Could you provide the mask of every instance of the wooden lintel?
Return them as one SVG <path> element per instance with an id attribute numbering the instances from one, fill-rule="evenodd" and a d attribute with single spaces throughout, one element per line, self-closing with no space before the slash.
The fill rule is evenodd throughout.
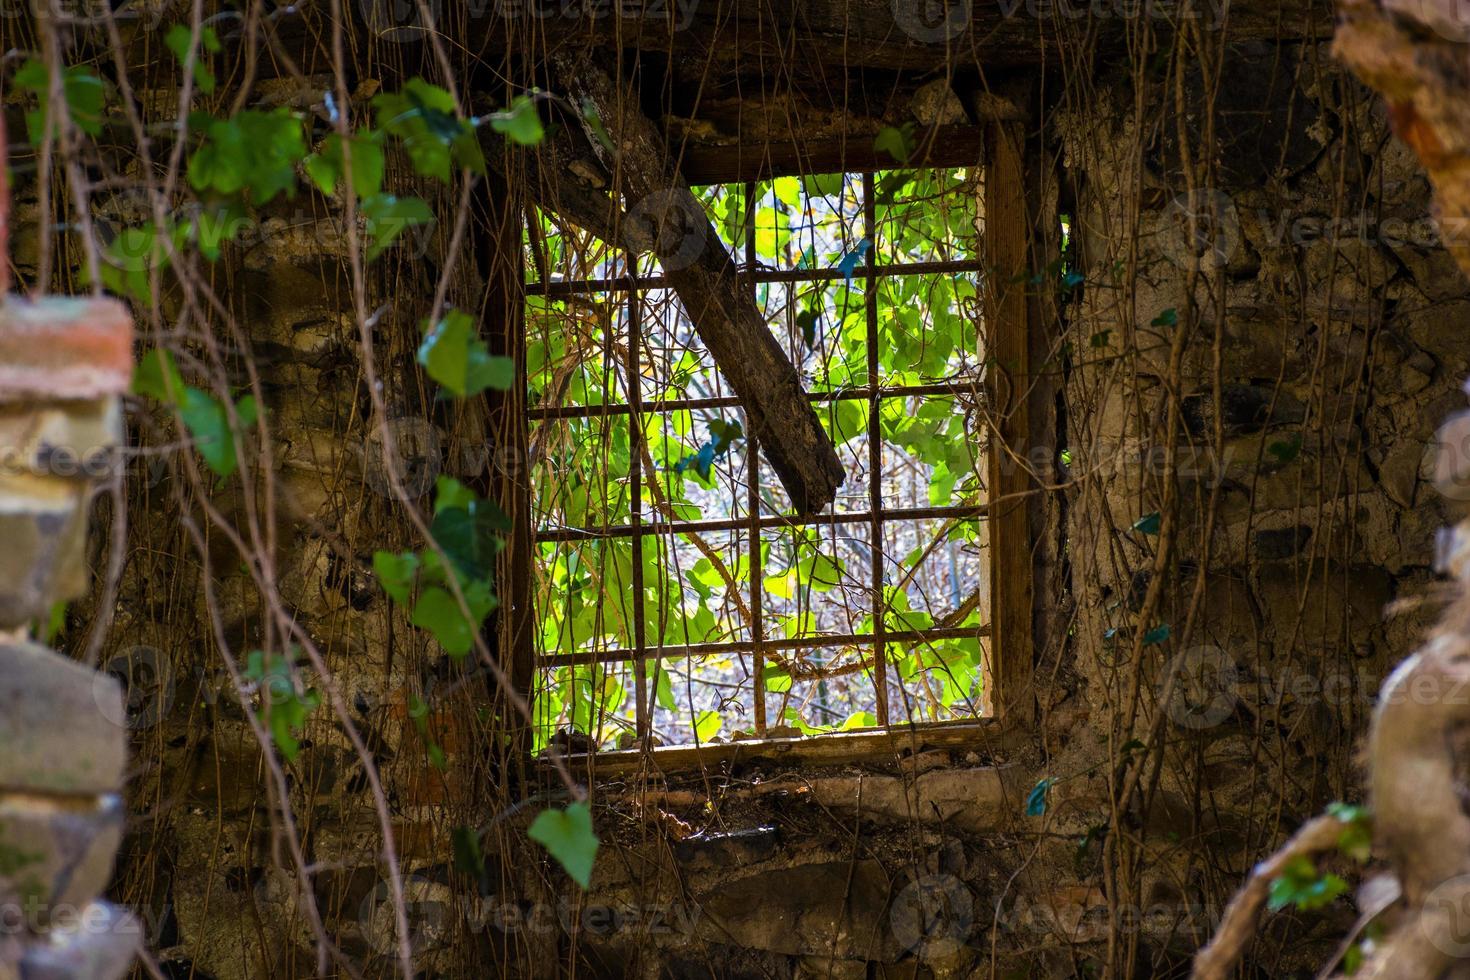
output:
<path id="1" fill-rule="evenodd" d="M 984 126 L 950 125 L 916 131 L 916 148 L 908 160 L 901 164 L 886 152 L 875 149 L 870 135 L 800 141 L 724 144 L 689 143 L 674 150 L 682 176 L 693 186 L 769 179 L 780 176 L 885 170 L 900 167 L 959 167 L 980 165 L 984 142 Z"/>

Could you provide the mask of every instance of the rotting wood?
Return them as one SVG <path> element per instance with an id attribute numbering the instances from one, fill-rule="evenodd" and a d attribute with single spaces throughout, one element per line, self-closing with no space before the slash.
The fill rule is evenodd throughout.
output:
<path id="1" fill-rule="evenodd" d="M 658 132 L 628 93 L 586 56 L 563 58 L 556 67 L 574 88 L 574 102 L 594 105 L 618 152 L 614 155 L 587 133 L 604 172 L 616 175 L 625 197 L 634 202 L 625 212 L 613 207 L 607 193 L 594 185 L 601 178 L 591 173 L 578 187 L 576 178 L 557 179 L 578 161 L 585 162 L 585 154 L 565 135 L 548 140 L 547 156 L 529 174 L 545 205 L 601 238 L 656 253 L 665 275 L 708 351 L 745 409 L 747 434 L 759 443 L 799 514 L 818 513 L 830 505 L 845 475 L 835 449 L 805 393 L 798 372 L 767 325 L 748 290 L 742 285 L 736 265 L 699 203 L 673 169 Z"/>
<path id="2" fill-rule="evenodd" d="M 1034 693 L 1031 688 L 1033 642 L 1031 534 L 1028 496 L 1033 486 L 1029 465 L 1030 437 L 1028 396 L 1030 383 L 1028 319 L 1032 310 L 1024 284 L 1028 281 L 1029 239 L 1023 159 L 1024 133 L 1020 125 L 1000 122 L 990 124 L 984 186 L 985 322 L 989 392 L 993 415 L 988 474 L 992 612 L 989 706 L 1000 717 L 1025 721 L 1034 716 Z"/>

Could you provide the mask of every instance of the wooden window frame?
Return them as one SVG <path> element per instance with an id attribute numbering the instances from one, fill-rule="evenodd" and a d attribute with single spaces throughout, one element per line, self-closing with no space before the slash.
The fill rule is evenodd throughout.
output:
<path id="1" fill-rule="evenodd" d="M 750 527 L 755 548 L 766 526 L 870 522 L 877 542 L 886 521 L 956 516 L 986 516 L 989 528 L 991 617 L 986 625 L 962 629 L 964 636 L 987 636 L 983 715 L 972 719 L 911 723 L 880 716 L 881 730 L 600 751 L 571 759 L 588 761 L 600 772 L 699 767 L 737 759 L 776 758 L 797 764 L 880 758 L 926 747 L 966 746 L 1028 724 L 1032 717 L 1032 533 L 1028 503 L 1032 481 L 1024 461 L 1031 438 L 1026 401 L 1029 339 L 1035 310 L 1025 287 L 1032 258 L 1024 165 L 1024 130 L 1014 121 L 992 121 L 983 126 L 942 127 L 927 131 L 905 169 L 979 165 L 984 173 L 982 258 L 875 266 L 876 248 L 856 274 L 865 276 L 870 385 L 855 394 L 813 394 L 813 402 L 849 397 L 869 399 L 871 424 L 883 398 L 970 388 L 964 385 L 931 385 L 882 391 L 875 383 L 876 278 L 947 271 L 983 273 L 984 326 L 990 363 L 986 393 L 995 427 L 988 455 L 989 501 L 979 506 L 886 511 L 878 502 L 867 512 L 791 519 L 758 515 L 727 520 L 644 524 L 635 500 L 630 536 Z M 766 145 L 748 157 L 739 151 L 684 158 L 682 173 L 691 186 L 754 183 L 780 176 L 838 172 L 863 174 L 865 226 L 870 238 L 875 231 L 873 171 L 896 169 L 886 156 L 838 140 Z M 573 531 L 534 532 L 523 527 L 502 555 L 502 569 L 515 584 L 515 593 L 498 618 L 498 638 L 509 676 L 520 692 L 533 691 L 539 670 L 565 659 L 576 663 L 634 660 L 640 706 L 646 699 L 646 651 L 609 651 L 604 659 L 572 654 L 536 657 L 529 580 L 536 541 L 607 535 Z M 628 405 L 533 410 L 525 406 L 525 297 L 531 293 L 520 268 L 520 228 L 510 240 L 496 236 L 516 257 L 517 275 L 497 285 L 509 307 L 507 347 L 517 361 L 519 396 L 504 407 L 518 415 L 516 441 L 524 448 L 531 420 L 641 414 L 639 393 L 630 393 Z M 765 728 L 761 658 L 764 649 L 831 645 L 848 637 L 817 637 L 788 642 L 763 640 L 759 615 L 760 576 L 752 575 L 754 632 L 751 641 L 661 648 L 658 660 L 739 649 L 754 654 L 753 689 L 758 730 Z M 632 332 L 640 328 L 637 306 L 641 291 L 659 285 L 646 279 L 636 283 L 611 280 L 545 284 L 535 292 L 549 296 L 586 290 L 625 289 Z M 799 274 L 768 271 L 743 278 L 748 282 L 837 279 L 835 270 L 801 270 Z M 531 513 L 529 482 L 522 466 L 520 476 L 501 489 L 516 496 L 514 511 L 525 516 Z M 739 407 L 735 397 L 660 402 L 660 409 Z M 874 611 L 873 649 L 912 638 L 884 632 L 881 608 Z M 886 710 L 884 656 L 878 656 L 874 681 L 878 704 Z M 746 268 L 754 268 L 754 229 L 746 227 Z M 874 547 L 872 573 L 881 581 L 881 549 Z M 641 479 L 639 454 L 633 453 L 633 480 Z M 869 478 L 876 482 L 882 471 L 870 459 Z M 635 552 L 634 575 L 642 577 Z M 760 451 L 752 439 L 746 451 Z"/>

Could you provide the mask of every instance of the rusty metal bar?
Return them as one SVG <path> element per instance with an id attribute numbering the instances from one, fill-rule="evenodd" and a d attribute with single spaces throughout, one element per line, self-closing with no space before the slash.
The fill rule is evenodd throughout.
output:
<path id="1" fill-rule="evenodd" d="M 527 414 L 531 420 L 573 419 L 615 416 L 629 414 L 630 408 L 625 404 L 565 406 L 546 408 L 529 408 Z M 876 395 L 881 399 L 936 395 L 949 395 L 980 392 L 984 389 L 979 382 L 955 382 L 880 387 Z M 644 411 L 650 413 L 666 413 L 683 410 L 699 410 L 741 406 L 736 396 L 717 396 L 705 398 L 653 400 L 644 404 Z M 870 386 L 806 394 L 813 403 L 827 403 L 846 400 L 868 400 L 874 396 Z"/>
<path id="2" fill-rule="evenodd" d="M 751 438 L 746 456 L 748 475 L 748 500 L 750 537 L 749 552 L 751 628 L 753 683 L 753 713 L 755 733 L 759 738 L 765 735 L 767 724 L 765 696 L 763 641 L 764 637 L 763 609 L 764 564 L 762 559 L 760 509 L 760 461 L 757 442 Z M 747 274 L 756 268 L 756 240 L 755 217 L 758 210 L 755 200 L 756 183 L 748 181 L 744 186 L 745 203 L 744 242 Z M 758 300 L 756 281 L 752 277 L 747 281 L 754 302 Z"/>
<path id="3" fill-rule="evenodd" d="M 875 189 L 872 173 L 864 173 L 863 178 L 865 240 L 869 243 L 864 272 L 868 385 L 870 391 L 868 439 L 869 459 L 870 535 L 871 576 L 874 635 L 874 679 L 877 722 L 886 726 L 889 722 L 885 633 L 885 605 L 883 557 L 883 536 L 881 399 L 876 395 L 879 384 L 880 364 L 875 262 L 878 252 Z"/>
<path id="4" fill-rule="evenodd" d="M 877 639 L 876 634 L 827 634 L 791 639 L 767 639 L 760 644 L 765 652 L 873 644 Z M 752 651 L 755 645 L 749 639 L 662 647 L 641 654 L 645 659 L 657 656 L 662 659 L 696 659 L 700 657 Z M 922 643 L 948 639 L 986 638 L 991 632 L 989 623 L 976 626 L 885 632 L 883 640 L 887 643 Z M 631 649 L 610 649 L 590 653 L 592 663 L 615 663 L 633 660 L 639 654 Z M 588 663 L 588 652 L 545 655 L 540 662 L 549 667 Z"/>
<path id="5" fill-rule="evenodd" d="M 762 529 L 871 523 L 875 516 L 870 510 L 865 512 L 826 514 L 798 517 L 783 515 L 761 516 L 753 523 L 749 517 L 702 521 L 646 522 L 642 527 L 642 534 L 647 535 L 711 532 L 743 529 L 755 522 Z M 977 504 L 891 510 L 884 511 L 884 519 L 890 521 L 914 521 L 930 519 L 978 519 L 987 515 L 989 505 Z M 633 536 L 633 525 L 613 525 L 606 527 L 585 527 L 546 529 L 537 533 L 536 542 L 570 542 L 603 540 Z"/>
<path id="6" fill-rule="evenodd" d="M 669 288 L 663 276 L 642 277 L 635 274 L 617 276 L 529 283 L 526 287 L 527 295 L 555 297 L 598 293 Z M 867 272 L 876 277 L 882 278 L 915 275 L 983 272 L 985 267 L 979 259 L 933 260 L 919 262 L 876 264 Z M 839 269 L 783 269 L 759 268 L 752 270 L 748 267 L 742 274 L 749 275 L 754 283 L 801 283 L 846 280 L 845 274 Z"/>
<path id="7" fill-rule="evenodd" d="M 646 649 L 645 599 L 643 569 L 642 489 L 642 456 L 641 445 L 643 440 L 641 382 L 639 355 L 641 327 L 640 294 L 637 290 L 628 292 L 627 393 L 630 408 L 629 421 L 630 468 L 629 474 L 632 539 L 633 636 L 635 648 L 641 653 Z M 641 656 L 634 662 L 635 682 L 635 733 L 641 740 L 651 733 L 646 658 Z M 636 257 L 630 253 L 627 262 L 636 263 Z"/>

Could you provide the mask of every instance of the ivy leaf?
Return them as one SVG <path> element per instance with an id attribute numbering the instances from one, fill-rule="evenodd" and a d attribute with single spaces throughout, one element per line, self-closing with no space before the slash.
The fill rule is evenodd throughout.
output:
<path id="1" fill-rule="evenodd" d="M 765 664 L 762 669 L 762 677 L 766 691 L 770 693 L 783 693 L 789 690 L 792 684 L 792 679 L 789 673 L 776 664 Z"/>
<path id="2" fill-rule="evenodd" d="M 656 696 L 659 705 L 669 711 L 676 711 L 677 707 L 670 674 L 660 665 L 657 669 L 656 684 Z"/>
<path id="3" fill-rule="evenodd" d="M 539 814 L 528 830 L 528 836 L 543 846 L 565 869 L 572 878 L 584 889 L 588 888 L 597 850 L 600 843 L 594 831 L 589 805 L 584 802 L 574 802 L 563 810 L 549 809 Z"/>
<path id="4" fill-rule="evenodd" d="M 459 481 L 450 476 L 441 476 L 436 480 L 434 508 L 436 515 L 445 510 L 456 508 L 467 509 L 480 499 L 477 494 Z"/>
<path id="5" fill-rule="evenodd" d="M 697 742 L 707 743 L 720 731 L 723 725 L 723 719 L 717 711 L 711 710 L 701 711 L 697 718 L 694 727 Z"/>
<path id="6" fill-rule="evenodd" d="M 376 577 L 384 589 L 395 602 L 406 605 L 409 600 L 409 594 L 420 565 L 418 557 L 410 552 L 398 554 L 384 551 L 376 551 L 373 558 L 373 566 Z"/>
<path id="7" fill-rule="evenodd" d="M 1143 641 L 1143 646 L 1155 645 L 1160 644 L 1168 640 L 1171 634 L 1171 628 L 1169 624 L 1162 624 L 1150 630 L 1144 634 Z"/>
<path id="8" fill-rule="evenodd" d="M 819 312 L 813 309 L 807 309 L 798 313 L 795 319 L 796 324 L 801 330 L 804 343 L 809 350 L 815 346 L 816 331 L 820 316 Z"/>
<path id="9" fill-rule="evenodd" d="M 1049 793 L 1056 780 L 1052 777 L 1044 777 L 1035 785 L 1028 795 L 1026 803 L 1025 814 L 1030 817 L 1042 816 L 1047 810 Z"/>
<path id="10" fill-rule="evenodd" d="M 349 139 L 350 145 L 344 153 L 344 141 L 339 133 L 333 133 L 324 141 L 321 151 L 307 158 L 305 167 L 314 184 L 325 196 L 333 193 L 344 172 L 344 159 L 350 152 L 351 188 L 359 198 L 370 198 L 380 193 L 385 171 L 385 158 L 379 134 L 363 129 Z"/>
<path id="11" fill-rule="evenodd" d="M 165 404 L 175 404 L 181 400 L 186 386 L 182 376 L 171 353 L 165 349 L 152 349 L 142 356 L 135 368 L 130 389 L 135 395 L 151 397 Z"/>
<path id="12" fill-rule="evenodd" d="M 452 865 L 455 870 L 471 878 L 478 880 L 485 873 L 485 863 L 479 835 L 473 827 L 455 827 L 452 831 L 453 860 Z"/>
<path id="13" fill-rule="evenodd" d="M 1296 434 L 1290 440 L 1272 442 L 1266 447 L 1268 452 L 1275 458 L 1279 464 L 1284 465 L 1289 463 L 1296 459 L 1300 452 L 1302 441 L 1301 434 Z"/>
<path id="14" fill-rule="evenodd" d="M 493 130 L 506 136 L 513 142 L 523 146 L 535 146 L 543 140 L 544 132 L 534 101 L 527 95 L 515 96 L 510 107 L 488 117 Z M 600 116 L 597 116 L 593 131 L 599 133 L 599 138 L 606 138 L 606 132 L 601 126 Z M 584 114 L 589 103 L 583 102 Z M 608 145 L 611 150 L 610 139 Z"/>
<path id="15" fill-rule="evenodd" d="M 1083 276 L 1077 272 L 1068 270 L 1062 274 L 1060 282 L 1062 291 L 1066 294 L 1079 286 L 1085 281 Z"/>
<path id="16" fill-rule="evenodd" d="M 288 762 L 298 758 L 300 746 L 298 737 L 311 713 L 320 705 L 321 696 L 313 690 L 300 692 L 294 678 L 290 659 L 280 654 L 266 655 L 263 651 L 255 650 L 248 655 L 245 677 L 258 683 L 262 705 L 257 715 L 262 722 L 268 725 L 273 743 Z"/>
<path id="17" fill-rule="evenodd" d="M 864 237 L 853 251 L 846 253 L 839 262 L 837 268 L 843 274 L 846 284 L 850 286 L 852 277 L 857 267 L 862 261 L 872 244 L 868 238 Z"/>
<path id="18" fill-rule="evenodd" d="M 1178 325 L 1178 314 L 1176 309 L 1171 307 L 1164 310 L 1157 315 L 1151 322 L 1151 326 L 1156 327 L 1173 327 Z"/>
<path id="19" fill-rule="evenodd" d="M 485 582 L 466 582 L 461 588 L 475 622 L 467 621 L 450 591 L 438 586 L 432 586 L 424 590 L 414 608 L 409 621 L 414 625 L 429 630 L 447 653 L 456 658 L 464 657 L 473 646 L 475 634 L 483 620 L 498 604 Z"/>
<path id="20" fill-rule="evenodd" d="M 62 79 L 63 95 L 71 121 L 83 132 L 94 137 L 101 134 L 102 113 L 106 92 L 103 80 L 85 66 L 73 66 L 63 70 Z M 39 144 L 44 139 L 48 125 L 48 107 L 50 99 L 50 75 L 43 61 L 37 58 L 30 58 L 15 75 L 14 82 L 16 87 L 34 96 L 39 101 L 39 108 L 25 113 L 28 137 L 32 144 Z"/>
<path id="21" fill-rule="evenodd" d="M 1347 890 L 1346 881 L 1331 873 L 1320 874 L 1313 861 L 1305 855 L 1297 855 L 1288 861 L 1281 875 L 1271 882 L 1267 905 L 1273 911 L 1278 911 L 1290 905 L 1304 911 L 1310 911 L 1324 907 Z"/>
<path id="22" fill-rule="evenodd" d="M 203 94 L 208 95 L 214 93 L 216 81 L 215 76 L 205 62 L 205 55 L 218 53 L 222 48 L 215 31 L 210 27 L 201 25 L 199 50 L 197 51 L 192 73 L 195 84 Z M 194 37 L 193 33 L 187 25 L 180 23 L 172 26 L 166 34 L 164 43 L 182 65 L 186 62 Z"/>
<path id="23" fill-rule="evenodd" d="M 450 507 L 437 512 L 430 527 L 430 533 L 460 574 L 471 580 L 482 580 L 490 578 L 494 569 L 494 560 L 504 544 L 498 532 L 510 529 L 510 520 L 493 501 L 477 500 L 463 507 Z"/>
<path id="24" fill-rule="evenodd" d="M 399 198 L 392 195 L 380 193 L 363 200 L 361 209 L 366 219 L 366 230 L 372 241 L 367 257 L 369 261 L 375 259 L 407 228 L 432 222 L 434 218 L 426 202 L 416 197 Z"/>
<path id="25" fill-rule="evenodd" d="M 451 162 L 481 175 L 485 173 L 485 162 L 471 122 L 457 118 L 455 101 L 447 91 L 414 77 L 406 83 L 401 93 L 381 93 L 373 99 L 379 127 L 401 141 L 415 172 L 449 183 Z"/>
<path id="26" fill-rule="evenodd" d="M 238 464 L 228 416 L 222 403 L 209 394 L 194 387 L 186 387 L 182 400 L 178 407 L 180 414 L 208 468 L 218 476 L 227 477 L 234 473 Z"/>
<path id="27" fill-rule="evenodd" d="M 1137 519 L 1131 526 L 1134 531 L 1147 535 L 1159 535 L 1161 524 L 1161 516 L 1159 512 L 1153 512 Z"/>
<path id="28" fill-rule="evenodd" d="M 612 152 L 615 148 L 612 140 L 601 118 L 600 113 L 595 103 L 589 98 L 583 98 L 580 107 L 582 115 L 597 140 L 607 151 Z"/>
<path id="29" fill-rule="evenodd" d="M 1372 827 L 1371 816 L 1365 807 L 1335 802 L 1328 805 L 1326 812 L 1346 824 L 1338 840 L 1338 848 L 1347 856 L 1360 863 L 1364 863 L 1371 857 L 1372 835 Z"/>
<path id="30" fill-rule="evenodd" d="M 876 151 L 888 153 L 898 163 L 907 163 L 915 148 L 914 129 L 913 123 L 905 123 L 901 126 L 884 126 L 875 137 L 873 146 Z"/>
<path id="31" fill-rule="evenodd" d="M 212 191 L 227 196 L 244 193 L 251 204 L 261 207 L 282 193 L 293 197 L 296 186 L 295 165 L 307 155 L 301 118 L 286 108 L 282 107 L 271 111 L 245 110 L 228 119 L 216 119 L 200 112 L 190 116 L 190 127 L 203 129 L 204 141 L 189 158 L 187 176 L 191 187 L 198 192 Z"/>
<path id="32" fill-rule="evenodd" d="M 514 384 L 515 366 L 513 358 L 489 355 L 485 342 L 476 335 L 473 317 L 463 311 L 452 310 L 431 329 L 425 320 L 426 335 L 418 350 L 418 361 L 432 377 L 458 398 L 473 395 L 487 388 L 506 390 Z"/>

